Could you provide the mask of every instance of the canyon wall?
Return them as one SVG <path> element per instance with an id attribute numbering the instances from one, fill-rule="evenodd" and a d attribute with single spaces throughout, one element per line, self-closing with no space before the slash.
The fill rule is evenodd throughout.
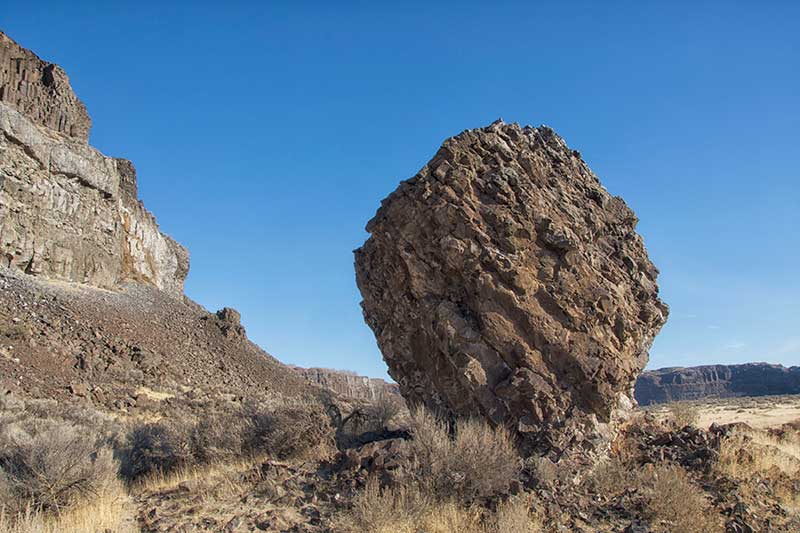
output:
<path id="1" fill-rule="evenodd" d="M 310 368 L 292 367 L 295 371 L 311 382 L 331 390 L 346 397 L 370 401 L 374 401 L 387 394 L 399 396 L 399 388 L 396 384 L 387 382 L 378 378 L 371 378 L 346 371 L 321 368 Z"/>
<path id="2" fill-rule="evenodd" d="M 160 231 L 155 219 L 137 198 L 136 173 L 131 161 L 105 156 L 86 143 L 91 122 L 83 105 L 73 93 L 66 75 L 57 66 L 43 62 L 31 52 L 20 47 L 4 34 L 0 34 L 0 90 L 3 96 L 0 100 L 0 265 L 21 270 L 32 275 L 110 288 L 126 280 L 147 283 L 180 296 L 189 266 L 188 251 Z"/>
<path id="3" fill-rule="evenodd" d="M 800 394 L 800 366 L 788 367 L 764 363 L 750 363 L 737 365 L 712 365 L 682 368 L 667 368 L 645 372 L 636 380 L 635 397 L 639 404 L 646 405 L 675 401 L 694 400 L 711 397 L 763 396 L 768 395 Z"/>

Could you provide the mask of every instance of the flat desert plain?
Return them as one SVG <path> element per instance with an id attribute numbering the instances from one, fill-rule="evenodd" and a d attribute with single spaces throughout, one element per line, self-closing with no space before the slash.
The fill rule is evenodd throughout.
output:
<path id="1" fill-rule="evenodd" d="M 682 403 L 696 410 L 697 416 L 696 426 L 706 428 L 713 423 L 724 424 L 739 422 L 743 422 L 755 428 L 763 429 L 777 427 L 790 422 L 800 421 L 800 395 L 784 395 L 782 396 L 772 396 L 725 398 L 699 400 Z M 662 404 L 645 408 L 658 417 L 670 417 L 670 404 Z"/>

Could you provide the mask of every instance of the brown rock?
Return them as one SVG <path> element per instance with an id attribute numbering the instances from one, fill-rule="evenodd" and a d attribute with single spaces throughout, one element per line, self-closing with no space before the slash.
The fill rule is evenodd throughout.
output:
<path id="1" fill-rule="evenodd" d="M 226 307 L 216 312 L 216 316 L 219 321 L 219 325 L 224 335 L 228 338 L 242 338 L 246 336 L 245 328 L 241 324 L 241 316 L 239 312 L 232 308 Z"/>
<path id="2" fill-rule="evenodd" d="M 17 269 L 28 274 L 110 288 L 128 281 L 147 283 L 180 297 L 189 266 L 188 251 L 159 230 L 155 219 L 136 197 L 136 173 L 131 161 L 105 156 L 87 144 L 90 121 L 83 105 L 72 92 L 65 74 L 56 66 L 47 64 L 0 32 L 0 237 L 0 265 Z"/>
<path id="3" fill-rule="evenodd" d="M 658 298 L 657 270 L 648 258 L 641 238 L 635 231 L 637 218 L 621 198 L 611 196 L 575 151 L 547 127 L 533 128 L 497 122 L 486 128 L 470 130 L 446 141 L 436 155 L 416 176 L 402 183 L 385 201 L 367 227 L 371 238 L 355 253 L 357 281 L 362 294 L 365 319 L 374 332 L 391 373 L 407 400 L 452 415 L 480 417 L 515 428 L 525 451 L 555 452 L 605 444 L 613 434 L 615 418 L 632 405 L 632 385 L 644 366 L 652 340 L 666 320 L 667 308 Z"/>
<path id="4" fill-rule="evenodd" d="M 36 54 L 18 45 L 4 33 L 0 31 L 0 101 L 9 105 L 36 123 L 83 141 L 87 143 L 91 126 L 91 120 L 84 105 L 73 92 L 67 74 L 57 65 L 43 61 Z"/>

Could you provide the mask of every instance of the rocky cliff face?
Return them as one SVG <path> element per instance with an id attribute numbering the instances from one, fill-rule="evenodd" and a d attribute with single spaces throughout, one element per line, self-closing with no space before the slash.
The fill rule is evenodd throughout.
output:
<path id="1" fill-rule="evenodd" d="M 311 382 L 326 388 L 346 397 L 370 401 L 374 401 L 386 394 L 399 395 L 399 387 L 395 384 L 389 383 L 381 379 L 367 377 L 344 371 L 321 368 L 308 368 L 294 367 L 295 371 Z"/>
<path id="2" fill-rule="evenodd" d="M 800 394 L 800 367 L 786 367 L 764 363 L 750 363 L 738 365 L 713 365 L 684 368 L 666 368 L 643 373 L 636 382 L 635 391 L 636 400 L 642 405 L 647 405 L 674 401 L 693 400 L 710 397 L 763 396 L 767 395 Z"/>
<path id="3" fill-rule="evenodd" d="M 43 61 L 31 51 L 21 47 L 5 34 L 0 31 L 0 102 L 15 109 L 35 123 L 83 141 L 88 141 L 91 124 L 90 118 L 84 105 L 73 92 L 67 74 L 57 65 Z"/>
<path id="4" fill-rule="evenodd" d="M 1 86 L 0 109 L 0 264 L 44 277 L 78 282 L 108 288 L 127 280 L 144 282 L 174 294 L 181 294 L 189 266 L 188 251 L 160 231 L 154 218 L 137 199 L 135 168 L 129 161 L 104 156 L 87 144 L 90 121 L 84 106 L 72 92 L 67 77 L 60 68 L 43 62 L 31 52 L 20 47 L 0 33 Z"/>
<path id="5" fill-rule="evenodd" d="M 355 253 L 357 282 L 362 294 L 365 319 L 374 332 L 391 374 L 406 399 L 452 415 L 479 416 L 515 428 L 525 449 L 549 452 L 557 456 L 566 450 L 604 445 L 614 433 L 615 419 L 632 405 L 633 382 L 645 365 L 652 340 L 666 320 L 667 307 L 658 299 L 657 270 L 648 258 L 641 237 L 634 231 L 637 219 L 621 198 L 610 196 L 578 154 L 548 127 L 533 128 L 497 122 L 489 127 L 467 131 L 446 141 L 430 163 L 383 201 L 375 217 L 366 225 L 371 238 Z"/>

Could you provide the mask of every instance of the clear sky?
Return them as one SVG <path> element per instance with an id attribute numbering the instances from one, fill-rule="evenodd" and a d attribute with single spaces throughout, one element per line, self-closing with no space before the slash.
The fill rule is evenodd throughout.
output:
<path id="1" fill-rule="evenodd" d="M 382 198 L 423 166 L 446 137 L 500 118 L 524 124 L 549 124 L 581 153 L 611 193 L 623 196 L 641 218 L 639 229 L 661 274 L 659 282 L 672 315 L 652 348 L 650 367 L 758 361 L 800 365 L 800 2 L 437 2 L 303 2 L 154 2 L 8 1 L 0 8 L 0 28 L 44 58 L 62 64 L 94 119 L 91 142 L 106 154 L 132 159 L 138 169 L 140 196 L 164 229 L 191 250 L 192 262 L 186 293 L 213 311 L 225 305 L 240 309 L 250 337 L 285 363 L 350 369 L 373 376 L 385 376 L 385 368 L 370 330 L 362 323 L 351 252 L 367 238 L 363 228 Z"/>

